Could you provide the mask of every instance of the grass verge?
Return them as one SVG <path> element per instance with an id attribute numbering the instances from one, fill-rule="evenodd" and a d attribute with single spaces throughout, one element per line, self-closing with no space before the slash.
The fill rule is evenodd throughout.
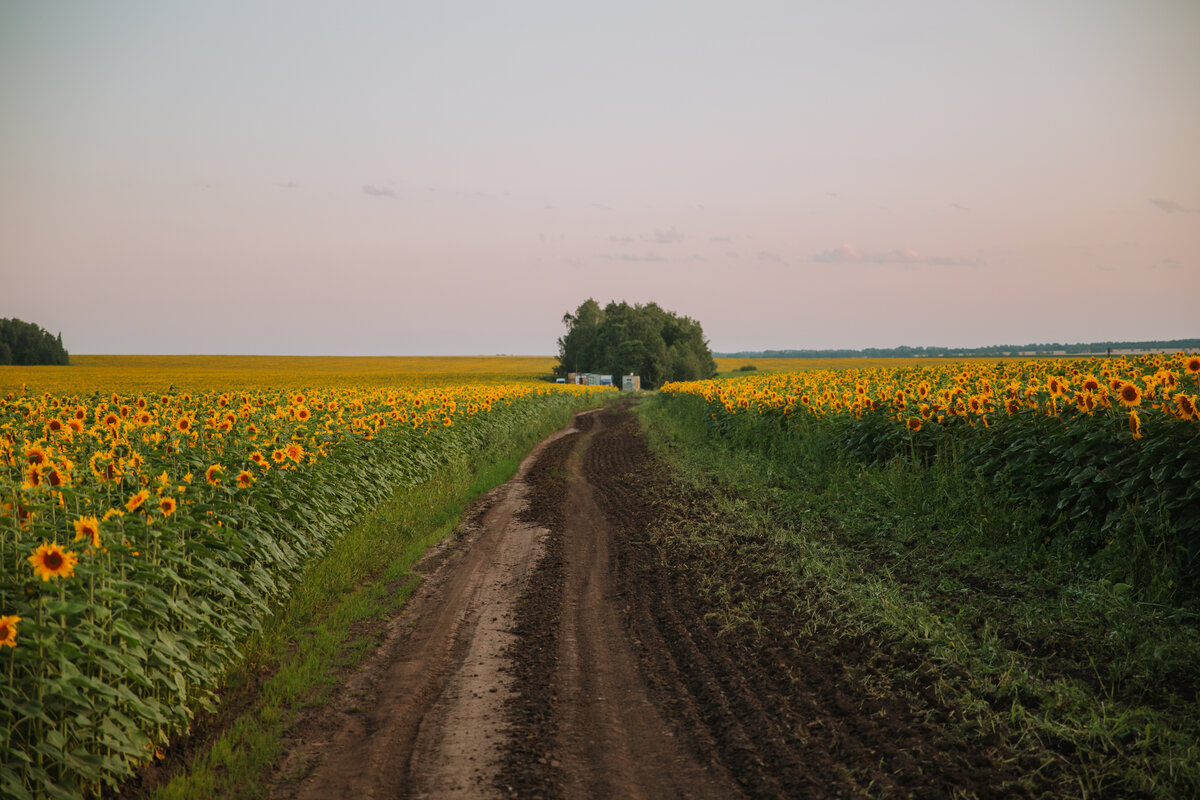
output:
<path id="1" fill-rule="evenodd" d="M 928 707 L 930 721 L 961 742 L 1000 739 L 1026 773 L 1023 791 L 1032 796 L 1175 798 L 1200 795 L 1200 622 L 1195 604 L 1162 605 L 1140 599 L 1130 586 L 1104 578 L 1103 565 L 1064 547 L 1033 544 L 1027 533 L 1033 513 L 944 466 L 920 466 L 904 459 L 877 465 L 852 464 L 830 455 L 837 442 L 800 439 L 769 452 L 733 445 L 711 435 L 704 419 L 659 398 L 638 407 L 655 452 L 673 466 L 681 482 L 716 500 L 709 523 L 674 535 L 688 536 L 692 551 L 708 553 L 712 567 L 702 587 L 719 609 L 719 623 L 729 630 L 791 626 L 780 633 L 797 641 L 823 631 L 865 637 L 884 650 L 908 653 L 880 691 L 917 686 L 930 694 L 909 698 L 915 708 Z M 767 594 L 749 595 L 741 587 L 747 563 L 783 585 Z"/>
<path id="2" fill-rule="evenodd" d="M 363 518 L 332 546 L 326 556 L 308 568 L 286 605 L 273 616 L 247 645 L 244 662 L 230 674 L 219 717 L 205 721 L 216 733 L 198 746 L 195 741 L 180 743 L 178 752 L 167 752 L 166 765 L 143 786 L 126 790 L 126 796 L 180 800 L 184 798 L 259 798 L 267 790 L 260 778 L 281 755 L 281 737 L 301 710 L 325 701 L 337 675 L 358 663 L 375 646 L 375 638 L 357 630 L 362 624 L 383 617 L 402 605 L 419 583 L 411 567 L 429 547 L 451 534 L 468 502 L 512 477 L 524 456 L 538 441 L 568 423 L 572 410 L 566 408 L 515 427 L 480 453 L 451 464 L 420 485 L 401 489 Z"/>

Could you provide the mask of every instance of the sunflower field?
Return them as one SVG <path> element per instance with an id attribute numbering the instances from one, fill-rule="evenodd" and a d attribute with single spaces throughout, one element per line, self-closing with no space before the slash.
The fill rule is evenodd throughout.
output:
<path id="1" fill-rule="evenodd" d="M 597 387 L 553 386 L 528 382 L 451 384 L 428 380 L 389 386 L 320 383 L 316 388 L 282 390 L 269 383 L 245 390 L 149 393 L 34 393 L 13 388 L 0 398 L 0 671 L 0 795 L 12 798 L 89 796 L 120 779 L 186 727 L 197 709 L 211 707 L 223 676 L 239 656 L 239 648 L 286 595 L 305 565 L 320 556 L 353 518 L 403 487 L 418 484 L 454 458 L 477 451 L 499 431 L 552 410 L 594 404 Z"/>
<path id="2" fill-rule="evenodd" d="M 661 391 L 667 402 L 687 414 L 705 418 L 710 434 L 741 445 L 771 451 L 786 447 L 814 458 L 843 458 L 867 464 L 907 458 L 919 463 L 948 465 L 964 479 L 981 482 L 1034 510 L 1039 523 L 1034 534 L 1047 544 L 1055 537 L 1072 537 L 1072 544 L 1092 553 L 1111 548 L 1132 583 L 1156 583 L 1173 599 L 1187 596 L 1200 586 L 1200 356 L 1181 354 L 1083 360 L 1040 360 L 950 364 L 910 364 L 891 368 L 824 370 L 666 384 Z"/>

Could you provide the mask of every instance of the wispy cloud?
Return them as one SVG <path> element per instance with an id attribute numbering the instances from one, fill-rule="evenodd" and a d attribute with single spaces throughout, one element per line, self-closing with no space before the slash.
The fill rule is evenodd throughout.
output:
<path id="1" fill-rule="evenodd" d="M 673 226 L 669 229 L 665 230 L 656 228 L 652 234 L 640 234 L 636 237 L 627 235 L 623 236 L 614 234 L 606 237 L 607 241 L 618 244 L 631 244 L 637 242 L 662 245 L 667 244 L 674 244 L 683 241 L 684 237 Z"/>
<path id="2" fill-rule="evenodd" d="M 606 260 L 629 262 L 642 262 L 659 263 L 666 262 L 669 260 L 654 253 L 647 253 L 643 255 L 639 255 L 630 253 L 619 253 L 615 254 L 601 254 L 599 257 Z"/>
<path id="3" fill-rule="evenodd" d="M 681 242 L 684 238 L 673 226 L 668 230 L 661 230 L 656 228 L 652 236 L 645 236 L 641 237 L 641 241 L 662 244 L 671 244 Z"/>
<path id="4" fill-rule="evenodd" d="M 933 257 L 921 255 L 909 247 L 885 252 L 861 252 L 853 244 L 844 244 L 838 248 L 821 252 L 811 257 L 812 261 L 824 263 L 862 263 L 952 266 L 982 266 L 986 263 L 980 260 L 951 257 Z"/>
<path id="5" fill-rule="evenodd" d="M 1167 213 L 1200 213 L 1200 209 L 1187 207 L 1175 201 L 1161 198 L 1150 199 L 1150 203 Z"/>
<path id="6" fill-rule="evenodd" d="M 279 188 L 286 189 L 295 189 L 299 188 L 299 184 L 293 181 L 288 181 L 286 182 L 280 182 L 276 184 Z"/>
<path id="7" fill-rule="evenodd" d="M 971 209 L 961 204 L 954 202 L 950 202 L 950 206 L 956 209 L 966 211 Z"/>
<path id="8" fill-rule="evenodd" d="M 761 250 L 755 255 L 758 260 L 778 263 L 782 263 L 783 261 L 782 257 L 773 252 L 765 250 Z"/>
<path id="9" fill-rule="evenodd" d="M 397 195 L 395 191 L 389 187 L 367 184 L 362 187 L 362 191 L 369 196 L 378 197 L 384 197 L 397 199 Z"/>
<path id="10" fill-rule="evenodd" d="M 715 236 L 710 238 L 710 242 L 721 243 L 729 243 L 733 242 L 732 237 L 726 236 Z"/>

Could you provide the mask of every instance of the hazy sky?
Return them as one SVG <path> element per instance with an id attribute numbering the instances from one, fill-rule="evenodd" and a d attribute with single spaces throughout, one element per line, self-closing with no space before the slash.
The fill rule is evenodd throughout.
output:
<path id="1" fill-rule="evenodd" d="M 982 2 L 369 2 L 77 2 L 0 0 L 0 315 L 38 322 L 76 353 L 554 354 L 563 314 L 585 299 L 650 301 L 700 320 L 714 350 L 984 344 L 1200 337 L 1200 2 L 1193 0 Z"/>

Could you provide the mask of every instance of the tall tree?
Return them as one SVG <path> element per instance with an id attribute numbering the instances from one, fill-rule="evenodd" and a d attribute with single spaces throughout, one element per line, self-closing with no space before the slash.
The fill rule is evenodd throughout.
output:
<path id="1" fill-rule="evenodd" d="M 711 377 L 717 370 L 699 321 L 664 310 L 656 303 L 630 305 L 625 302 L 611 302 L 602 309 L 594 299 L 589 298 L 573 313 L 567 313 L 562 319 L 568 330 L 559 340 L 559 363 L 555 369 L 555 375 L 564 376 L 570 372 L 588 372 L 618 375 L 632 373 L 641 376 L 643 387 L 654 388 L 669 380 L 692 380 Z"/>

